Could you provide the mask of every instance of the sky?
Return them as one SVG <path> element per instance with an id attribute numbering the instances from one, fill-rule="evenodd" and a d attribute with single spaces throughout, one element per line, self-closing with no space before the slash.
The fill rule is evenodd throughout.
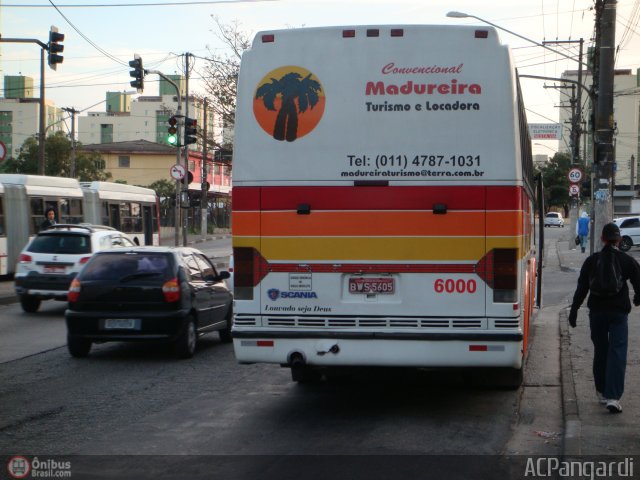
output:
<path id="1" fill-rule="evenodd" d="M 185 72 L 181 55 L 188 52 L 198 57 L 207 57 L 211 52 L 225 53 L 225 46 L 217 37 L 216 17 L 224 24 L 237 23 L 250 39 L 259 31 L 285 28 L 342 25 L 422 24 L 483 25 L 478 19 L 446 18 L 447 12 L 454 10 L 478 17 L 502 28 L 499 32 L 502 42 L 511 46 L 516 66 L 521 74 L 558 77 L 566 70 L 576 70 L 576 62 L 536 45 L 545 42 L 585 39 L 585 49 L 593 43 L 595 19 L 592 0 L 416 0 L 221 0 L 217 1 L 193 0 L 0 0 L 0 33 L 3 39 L 14 38 L 38 39 L 46 44 L 50 26 L 55 25 L 64 35 L 64 61 L 56 70 L 46 69 L 46 98 L 54 101 L 58 107 L 72 108 L 84 112 L 105 110 L 106 91 L 131 91 L 128 63 L 136 52 L 142 56 L 145 68 L 158 70 L 165 74 L 178 74 Z M 637 70 L 640 66 L 640 0 L 618 0 L 616 21 L 616 68 Z M 522 87 L 529 123 L 550 123 L 558 121 L 558 106 L 569 99 L 553 86 L 558 82 L 522 79 Z M 0 48 L 0 67 L 4 75 L 24 75 L 33 77 L 39 89 L 40 67 L 40 47 L 33 43 L 1 43 Z M 553 151 L 566 146 L 555 141 L 540 141 L 533 144 L 534 153 L 553 155 Z M 206 61 L 197 57 L 189 86 L 191 92 L 204 93 L 197 77 Z M 578 56 L 577 42 L 548 46 L 571 57 Z M 145 95 L 158 95 L 157 76 L 145 77 Z M 508 32 L 513 32 L 531 41 L 524 40 Z"/>

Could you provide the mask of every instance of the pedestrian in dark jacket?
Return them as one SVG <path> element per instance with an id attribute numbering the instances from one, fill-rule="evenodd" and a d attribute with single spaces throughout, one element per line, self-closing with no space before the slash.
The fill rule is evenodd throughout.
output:
<path id="1" fill-rule="evenodd" d="M 602 251 L 590 255 L 585 261 L 581 269 L 568 320 L 570 325 L 575 328 L 578 310 L 589 292 L 588 302 L 591 337 L 594 346 L 593 375 L 598 399 L 611 413 L 619 413 L 623 411 L 619 401 L 623 395 L 628 343 L 628 315 L 631 310 L 627 280 L 631 281 L 635 294 L 633 300 L 634 305 L 640 305 L 640 267 L 634 258 L 617 249 L 621 237 L 619 227 L 612 222 L 603 227 L 601 239 L 604 245 Z M 599 259 L 603 262 L 606 258 L 611 265 L 617 261 L 616 268 L 621 279 L 619 291 L 610 294 L 596 293 L 594 279 L 600 270 Z"/>

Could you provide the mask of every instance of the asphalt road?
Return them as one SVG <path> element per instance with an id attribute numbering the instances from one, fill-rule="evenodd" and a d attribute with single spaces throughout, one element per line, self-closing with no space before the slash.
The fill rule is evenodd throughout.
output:
<path id="1" fill-rule="evenodd" d="M 164 344 L 95 344 L 88 359 L 74 359 L 65 351 L 64 303 L 48 301 L 37 314 L 25 314 L 17 304 L 0 307 L 0 455 L 122 455 L 124 460 L 129 455 L 154 455 L 152 465 L 146 464 L 145 473 L 161 473 L 204 463 L 205 472 L 211 473 L 212 454 L 220 471 L 228 474 L 231 466 L 220 459 L 231 456 L 234 471 L 250 472 L 246 478 L 276 478 L 268 475 L 284 459 L 294 455 L 333 458 L 357 458 L 360 470 L 370 472 L 369 479 L 383 467 L 374 460 L 388 454 L 396 460 L 407 454 L 413 459 L 393 468 L 410 465 L 417 470 L 430 455 L 482 455 L 489 459 L 520 454 L 560 454 L 561 417 L 548 407 L 558 402 L 560 386 L 553 372 L 558 345 L 551 319 L 538 316 L 533 323 L 529 375 L 525 386 L 518 390 L 489 389 L 473 376 L 453 371 L 404 370 L 372 370 L 307 387 L 291 382 L 289 370 L 272 365 L 237 365 L 231 345 L 221 343 L 215 333 L 201 338 L 195 357 L 189 360 L 176 360 Z M 554 270 L 545 277 L 558 301 L 573 287 Z M 220 257 L 229 246 L 218 241 L 197 246 L 210 256 Z M 446 467 L 471 463 L 473 457 L 452 457 Z M 85 467 L 89 478 L 112 478 L 96 474 L 95 462 Z M 75 461 L 99 457 L 74 457 Z M 114 470 L 114 479 L 123 476 Z"/>

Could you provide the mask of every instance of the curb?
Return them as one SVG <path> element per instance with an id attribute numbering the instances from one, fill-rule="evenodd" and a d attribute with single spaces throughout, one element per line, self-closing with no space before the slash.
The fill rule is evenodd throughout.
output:
<path id="1" fill-rule="evenodd" d="M 567 321 L 568 315 L 566 309 L 560 312 L 559 316 L 560 342 L 560 353 L 561 387 L 562 402 L 564 417 L 563 456 L 568 457 L 573 457 L 581 454 L 581 423 L 579 415 L 573 370 L 569 348 L 570 341 L 569 332 Z"/>

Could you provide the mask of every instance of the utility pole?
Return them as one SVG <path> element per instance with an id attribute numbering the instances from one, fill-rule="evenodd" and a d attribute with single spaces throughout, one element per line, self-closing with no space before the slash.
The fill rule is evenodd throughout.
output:
<path id="1" fill-rule="evenodd" d="M 188 52 L 184 54 L 185 58 L 185 117 L 189 119 L 189 59 L 191 54 Z M 183 214 L 182 232 L 183 242 L 183 246 L 187 246 L 187 233 L 188 211 L 187 209 Z M 187 143 L 185 140 L 184 153 L 184 162 L 186 170 L 189 171 L 189 148 Z M 188 193 L 188 189 L 189 183 L 188 179 L 189 175 L 187 175 L 183 180 L 183 191 Z M 189 203 L 186 208 L 190 208 Z"/>
<path id="2" fill-rule="evenodd" d="M 72 123 L 71 124 L 71 154 L 70 163 L 69 178 L 76 178 L 76 147 L 75 136 L 76 132 L 75 125 L 75 117 L 77 113 L 81 113 L 73 107 L 70 108 L 62 108 L 62 110 L 66 112 L 71 114 Z"/>
<path id="3" fill-rule="evenodd" d="M 615 27 L 617 0 L 596 0 L 596 47 L 598 58 L 598 75 L 597 100 L 595 112 L 594 169 L 595 174 L 593 187 L 594 205 L 593 239 L 595 243 L 595 250 L 599 251 L 602 247 L 600 236 L 603 226 L 611 221 L 613 216 L 612 185 L 615 159 L 614 138 L 614 119 L 613 108 L 615 37 Z"/>
<path id="4" fill-rule="evenodd" d="M 207 180 L 208 176 L 207 167 L 207 139 L 208 141 L 207 130 L 208 126 L 207 121 L 207 113 L 208 99 L 204 97 L 203 110 L 204 108 L 203 117 L 203 141 L 202 154 L 201 177 L 201 203 L 200 207 L 201 215 L 201 236 L 204 241 L 207 235 L 208 205 L 208 195 Z"/>

